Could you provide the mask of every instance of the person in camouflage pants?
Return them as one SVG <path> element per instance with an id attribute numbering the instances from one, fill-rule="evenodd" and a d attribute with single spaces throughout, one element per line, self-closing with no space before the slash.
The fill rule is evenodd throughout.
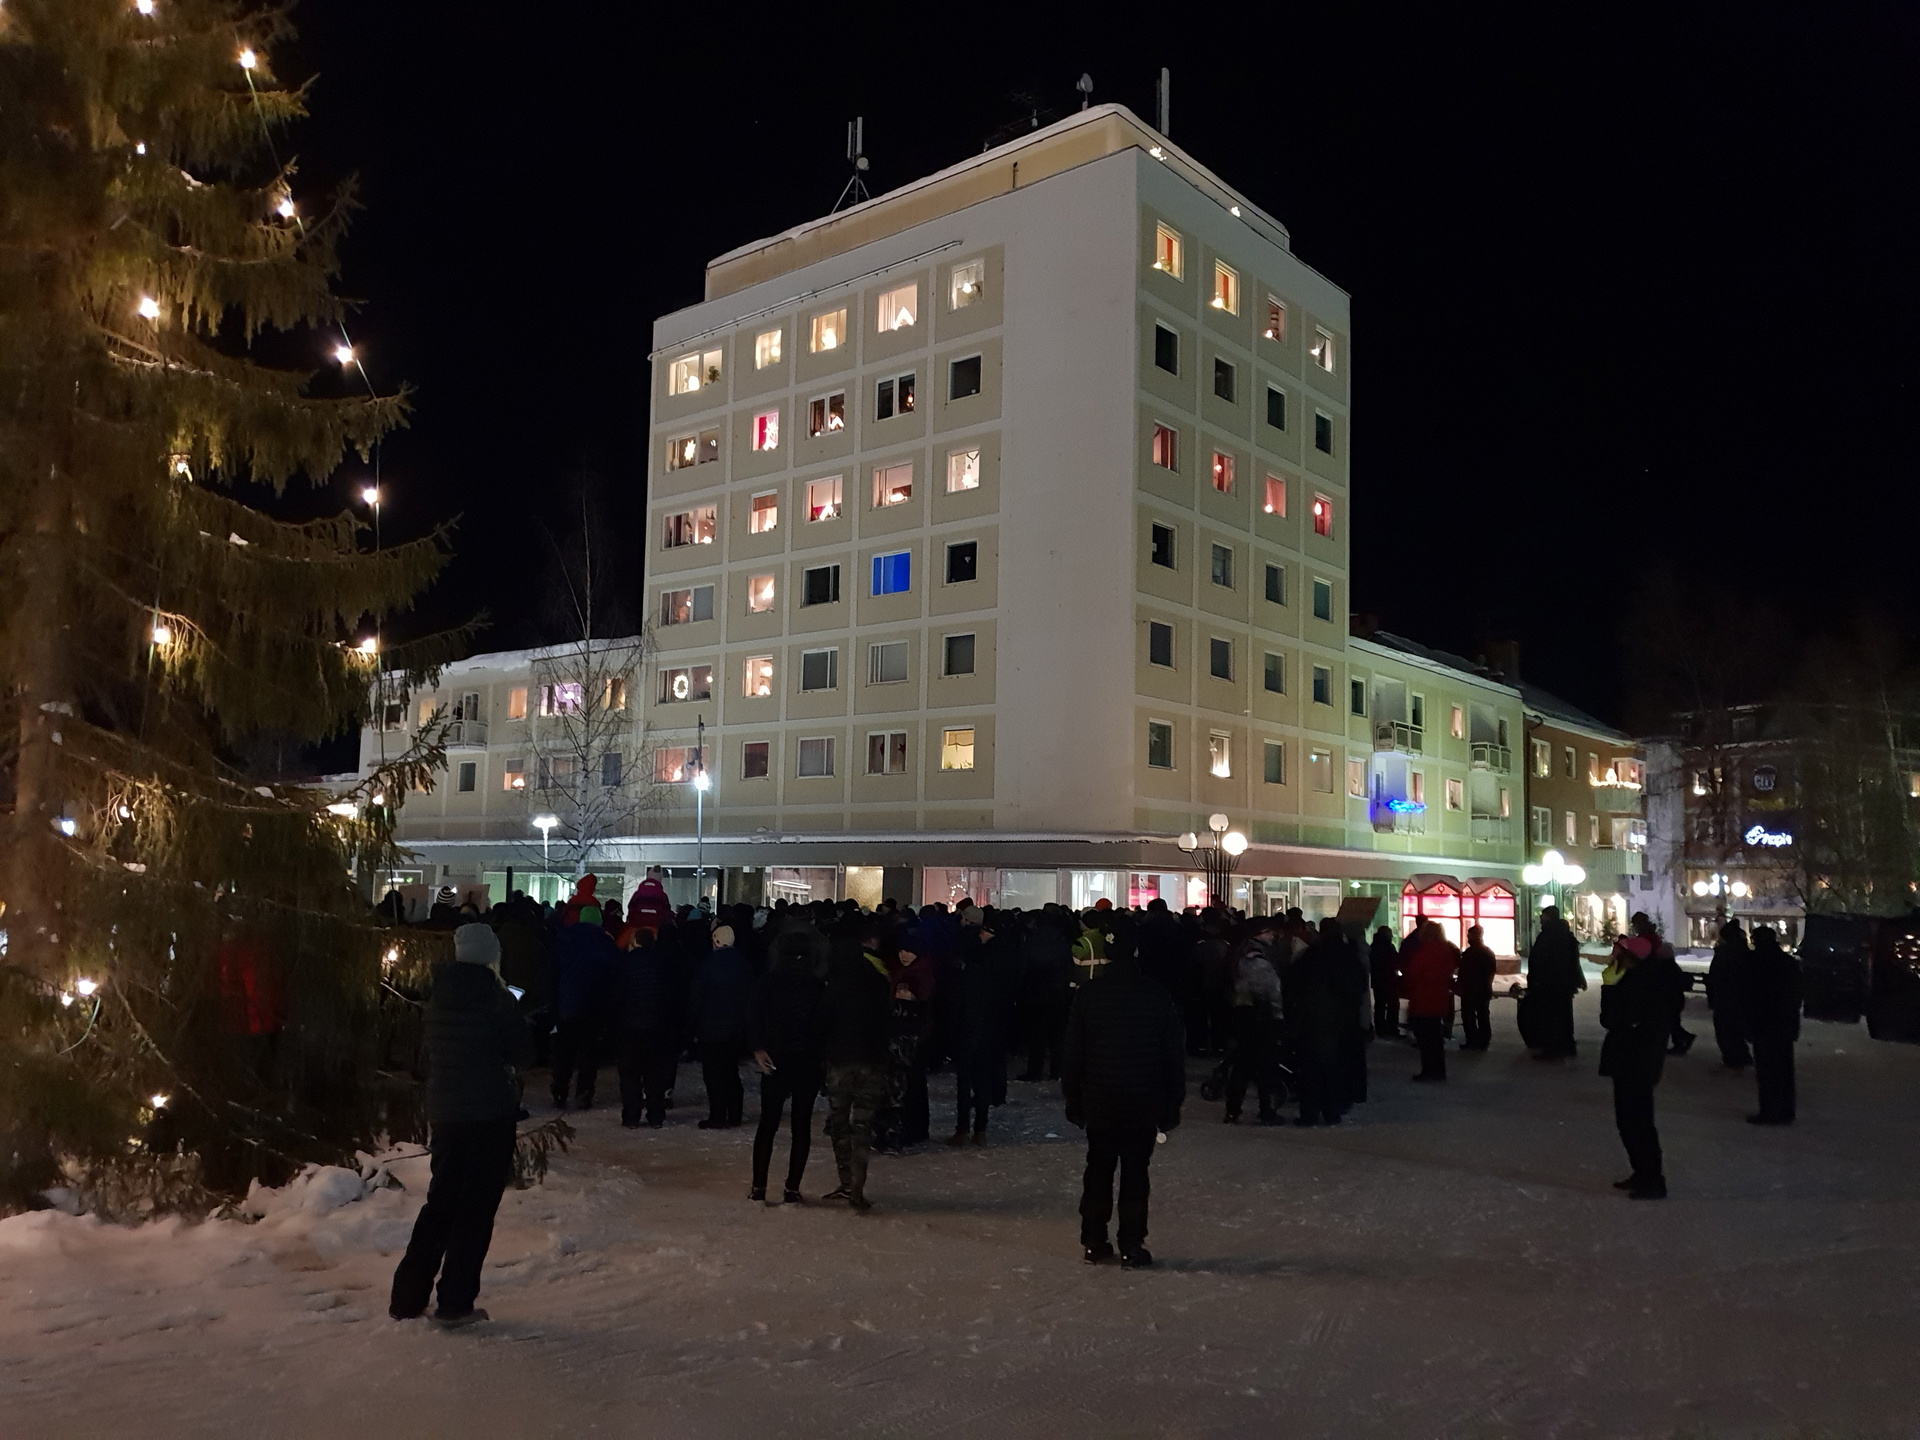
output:
<path id="1" fill-rule="evenodd" d="M 858 1210 L 870 1206 L 864 1192 L 869 1162 L 875 1111 L 887 1100 L 887 1067 L 881 1063 L 855 1061 L 833 1065 L 827 1068 L 825 1086 L 830 1105 L 826 1128 L 831 1139 L 840 1180 L 840 1188 L 825 1198 L 847 1198 Z"/>

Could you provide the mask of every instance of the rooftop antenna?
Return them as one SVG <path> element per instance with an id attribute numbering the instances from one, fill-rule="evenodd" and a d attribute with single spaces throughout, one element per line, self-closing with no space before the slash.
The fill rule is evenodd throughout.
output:
<path id="1" fill-rule="evenodd" d="M 1171 84 L 1169 67 L 1162 67 L 1157 87 L 1157 107 L 1158 129 L 1163 138 L 1170 138 L 1170 94 Z"/>
<path id="2" fill-rule="evenodd" d="M 1084 111 L 1088 106 L 1093 88 L 1093 83 L 1089 73 L 1083 73 L 1076 83 L 1076 88 L 1081 94 L 1080 110 Z"/>
<path id="3" fill-rule="evenodd" d="M 835 213 L 845 206 L 859 204 L 871 198 L 862 176 L 869 168 L 869 162 L 864 152 L 864 117 L 858 117 L 847 125 L 847 158 L 853 167 L 853 172 L 831 212 Z"/>

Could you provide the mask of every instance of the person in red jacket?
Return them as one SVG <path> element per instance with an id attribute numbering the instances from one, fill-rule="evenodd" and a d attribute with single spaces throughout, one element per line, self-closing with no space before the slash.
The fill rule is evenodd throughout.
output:
<path id="1" fill-rule="evenodd" d="M 1452 1014 L 1454 988 L 1461 952 L 1447 940 L 1437 923 L 1427 922 L 1422 926 L 1420 937 L 1402 962 L 1401 989 L 1407 1002 L 1408 1022 L 1421 1052 L 1422 1069 L 1412 1079 L 1418 1081 L 1445 1081 L 1446 1075 L 1444 1036 Z"/>

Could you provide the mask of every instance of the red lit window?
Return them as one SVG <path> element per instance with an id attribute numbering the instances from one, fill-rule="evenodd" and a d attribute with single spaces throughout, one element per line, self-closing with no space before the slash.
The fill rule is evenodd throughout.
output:
<path id="1" fill-rule="evenodd" d="M 1333 502 L 1325 495 L 1316 495 L 1312 505 L 1313 528 L 1317 535 L 1330 538 L 1333 532 L 1334 519 Z"/>
<path id="2" fill-rule="evenodd" d="M 1215 489 L 1224 494 L 1231 494 L 1234 486 L 1234 461 L 1232 456 L 1215 451 L 1212 456 L 1212 482 Z"/>
<path id="3" fill-rule="evenodd" d="M 1178 441 L 1177 432 L 1166 426 L 1156 424 L 1153 431 L 1152 457 L 1154 465 L 1173 471 L 1178 471 Z"/>
<path id="4" fill-rule="evenodd" d="M 1264 509 L 1265 513 L 1281 517 L 1286 516 L 1286 481 L 1280 477 L 1268 475 L 1265 480 L 1265 490 Z"/>

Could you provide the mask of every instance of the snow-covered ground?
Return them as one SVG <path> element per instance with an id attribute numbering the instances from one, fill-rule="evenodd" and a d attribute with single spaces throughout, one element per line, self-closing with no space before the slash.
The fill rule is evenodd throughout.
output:
<path id="1" fill-rule="evenodd" d="M 1050 1088 L 1015 1083 L 987 1147 L 875 1160 L 870 1217 L 823 1205 L 765 1208 L 744 1200 L 751 1131 L 697 1132 L 697 1067 L 681 1069 L 682 1101 L 666 1131 L 623 1132 L 606 1108 L 583 1117 L 581 1142 L 540 1188 L 507 1195 L 481 1298 L 495 1320 L 460 1334 L 385 1318 L 386 1286 L 419 1196 L 333 1174 L 259 1202 L 259 1222 L 115 1229 L 52 1211 L 0 1222 L 0 1436 L 41 1436 L 660 1435 L 1910 1436 L 1919 1431 L 1920 1048 L 1873 1044 L 1861 1029 L 1809 1024 L 1800 1048 L 1801 1124 L 1787 1131 L 1746 1126 L 1752 1083 L 1721 1071 L 1697 999 L 1688 1016 L 1702 1043 L 1670 1066 L 1659 1099 L 1673 1199 L 1633 1204 L 1609 1188 L 1624 1168 L 1593 1043 L 1566 1069 L 1527 1060 L 1499 1003 L 1493 1052 L 1453 1057 L 1450 1086 L 1408 1086 L 1409 1052 L 1376 1046 L 1373 1101 L 1338 1131 L 1226 1127 L 1198 1096 L 1154 1165 L 1153 1273 L 1081 1266 L 1074 1217 L 1081 1150 Z M 820 1141 L 806 1190 L 831 1187 L 831 1159 Z"/>

